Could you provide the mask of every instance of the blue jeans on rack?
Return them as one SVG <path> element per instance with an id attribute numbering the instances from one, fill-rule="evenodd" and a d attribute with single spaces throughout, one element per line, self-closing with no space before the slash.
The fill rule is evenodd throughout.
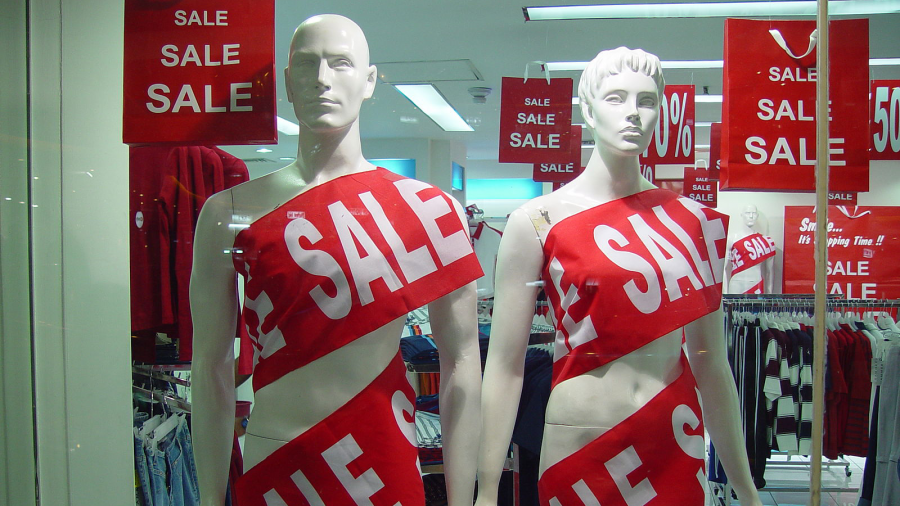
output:
<path id="1" fill-rule="evenodd" d="M 172 506 L 170 500 L 168 488 L 167 469 L 168 465 L 164 446 L 168 442 L 174 441 L 174 434 L 171 433 L 158 443 L 150 440 L 144 448 L 148 464 L 150 487 L 150 497 L 152 506 Z"/>
<path id="2" fill-rule="evenodd" d="M 182 419 L 175 431 L 175 437 L 181 448 L 183 459 L 183 468 L 184 504 L 187 506 L 199 505 L 199 487 L 193 451 L 191 436 L 186 419 Z"/>
<path id="3" fill-rule="evenodd" d="M 150 477 L 147 457 L 144 450 L 143 442 L 138 433 L 140 427 L 135 427 L 133 436 L 134 442 L 134 456 L 135 468 L 138 482 L 140 486 L 140 490 L 142 501 L 144 506 L 154 506 L 151 496 L 151 490 Z"/>

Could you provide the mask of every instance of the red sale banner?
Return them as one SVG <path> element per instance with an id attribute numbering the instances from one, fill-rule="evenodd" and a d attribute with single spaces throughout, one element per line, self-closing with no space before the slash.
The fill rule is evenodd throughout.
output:
<path id="1" fill-rule="evenodd" d="M 846 298 L 862 298 L 866 299 L 883 298 L 891 299 L 900 297 L 900 262 L 895 261 L 900 255 L 900 207 L 873 207 L 829 206 L 827 286 L 828 294 L 838 294 Z M 815 268 L 814 251 L 816 221 L 814 208 L 806 206 L 801 207 L 785 206 L 783 286 L 783 293 L 812 293 L 814 289 Z"/>
<path id="2" fill-rule="evenodd" d="M 195 144 L 260 144 L 277 142 L 274 76 L 274 0 L 185 0 L 170 2 L 147 0 L 125 0 L 123 142 L 130 144 L 165 143 L 186 145 Z"/>
<path id="3" fill-rule="evenodd" d="M 583 170 L 581 163 L 581 150 L 582 128 L 579 124 L 571 126 L 570 141 L 570 149 L 564 163 L 548 163 L 534 164 L 533 175 L 533 180 L 537 182 L 569 182 L 579 175 Z"/>
<path id="4" fill-rule="evenodd" d="M 499 163 L 558 163 L 569 159 L 573 88 L 573 80 L 569 78 L 559 78 L 547 80 L 542 78 L 526 79 L 503 76 L 501 94 Z"/>
<path id="5" fill-rule="evenodd" d="M 709 178 L 711 170 L 701 167 L 686 167 L 684 170 L 684 195 L 689 198 L 713 208 L 717 207 L 718 182 Z"/>
<path id="6" fill-rule="evenodd" d="M 815 191 L 816 129 L 816 83 L 817 79 L 815 21 L 726 19 L 725 38 L 721 189 L 796 191 Z M 830 172 L 829 187 L 832 191 L 868 191 L 868 98 L 868 19 L 850 19 L 829 21 L 829 132 L 828 147 Z"/>
<path id="7" fill-rule="evenodd" d="M 871 135 L 872 142 L 869 156 L 870 160 L 900 160 L 900 80 L 874 80 L 871 85 L 870 101 L 871 105 Z"/>
<path id="8" fill-rule="evenodd" d="M 710 150 L 709 155 L 710 179 L 718 181 L 720 179 L 721 157 L 721 147 L 722 123 L 716 122 L 711 124 L 710 133 Z"/>

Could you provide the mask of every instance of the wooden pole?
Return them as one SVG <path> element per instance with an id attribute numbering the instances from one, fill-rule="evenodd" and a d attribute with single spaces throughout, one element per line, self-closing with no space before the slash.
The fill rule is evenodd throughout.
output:
<path id="1" fill-rule="evenodd" d="M 827 309 L 826 304 L 828 287 L 826 275 L 827 257 L 828 189 L 828 133 L 829 129 L 828 110 L 828 54 L 829 40 L 827 0 L 817 0 L 817 24 L 818 36 L 816 60 L 817 64 L 816 96 L 816 182 L 815 299 L 814 303 L 815 315 L 813 369 L 813 414 L 811 464 L 810 506 L 821 506 L 821 480 L 824 426 L 824 390 L 826 339 L 825 317 Z"/>

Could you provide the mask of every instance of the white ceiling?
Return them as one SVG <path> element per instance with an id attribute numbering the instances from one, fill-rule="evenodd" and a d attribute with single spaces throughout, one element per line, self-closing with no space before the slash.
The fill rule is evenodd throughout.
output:
<path id="1" fill-rule="evenodd" d="M 428 76 L 447 99 L 475 128 L 475 132 L 452 133 L 443 131 L 387 83 L 379 82 L 373 98 L 364 104 L 361 115 L 362 138 L 428 138 L 465 142 L 469 160 L 496 161 L 499 131 L 500 83 L 503 76 L 522 76 L 527 63 L 533 61 L 587 61 L 601 50 L 623 45 L 648 51 L 665 60 L 722 60 L 724 19 L 579 20 L 575 21 L 524 21 L 522 6 L 572 4 L 571 0 L 547 0 L 524 3 L 507 0 L 327 0 L 276 0 L 276 68 L 279 116 L 294 121 L 294 114 L 284 95 L 281 69 L 285 68 L 290 38 L 296 25 L 311 15 L 326 13 L 342 14 L 356 21 L 367 35 L 372 63 L 403 62 L 431 62 L 441 60 L 469 60 L 483 80 L 444 81 L 441 75 Z M 900 58 L 900 14 L 870 16 L 870 58 Z M 280 142 L 271 153 L 257 153 L 258 146 L 230 146 L 225 149 L 242 158 L 267 158 L 267 171 L 287 164 L 280 157 L 296 157 L 296 137 L 279 134 Z M 666 84 L 695 84 L 699 94 L 706 85 L 710 94 L 722 94 L 721 70 L 666 70 Z M 696 121 L 720 121 L 721 104 L 697 104 Z M 872 79 L 900 79 L 900 67 L 871 67 Z M 467 89 L 474 86 L 484 86 L 494 89 L 485 104 L 475 104 Z M 697 128 L 697 144 L 708 143 L 708 128 Z M 410 69 L 432 74 L 435 64 L 423 65 Z M 579 72 L 558 72 L 553 77 L 574 77 L 577 86 Z M 632 3 L 661 3 L 666 0 L 632 0 Z M 580 122 L 577 112 L 572 121 Z"/>

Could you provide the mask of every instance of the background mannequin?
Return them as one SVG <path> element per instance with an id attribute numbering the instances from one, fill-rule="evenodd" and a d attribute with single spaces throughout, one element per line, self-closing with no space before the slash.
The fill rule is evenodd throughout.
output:
<path id="1" fill-rule="evenodd" d="M 725 268 L 725 278 L 728 293 L 743 294 L 748 293 L 752 294 L 773 293 L 773 265 L 775 254 L 775 244 L 773 238 L 763 235 L 758 229 L 759 212 L 755 205 L 748 205 L 741 214 L 741 219 L 732 221 L 731 231 L 729 235 L 728 258 Z"/>
<path id="2" fill-rule="evenodd" d="M 368 45 L 360 28 L 348 18 L 328 14 L 303 21 L 293 36 L 285 79 L 288 95 L 300 123 L 298 157 L 292 165 L 214 196 L 204 205 L 197 228 L 190 300 L 196 333 L 193 365 L 195 452 L 203 505 L 223 505 L 232 440 L 234 403 L 233 340 L 238 304 L 235 291 L 236 268 L 243 269 L 249 328 L 259 343 L 254 371 L 255 402 L 246 437 L 244 481 L 258 492 L 247 504 L 302 504 L 296 494 L 304 494 L 312 504 L 346 502 L 350 497 L 362 501 L 377 492 L 392 505 L 399 487 L 391 487 L 399 480 L 421 483 L 413 444 L 411 390 L 375 389 L 384 376 L 397 372 L 399 338 L 405 318 L 405 312 L 363 335 L 346 336 L 340 329 L 366 325 L 375 318 L 357 316 L 393 294 L 407 294 L 416 281 L 407 269 L 409 257 L 419 261 L 413 268 L 435 267 L 418 280 L 422 283 L 462 265 L 465 273 L 425 289 L 430 315 L 441 362 L 441 413 L 448 492 L 452 504 L 472 504 L 479 421 L 480 362 L 477 341 L 474 279 L 480 275 L 474 253 L 436 259 L 427 249 L 410 244 L 404 226 L 412 230 L 417 223 L 376 222 L 375 208 L 389 217 L 399 208 L 411 213 L 400 198 L 385 203 L 385 192 L 361 190 L 359 181 L 378 179 L 391 191 L 399 191 L 394 177 L 368 163 L 361 154 L 358 119 L 361 103 L 372 96 L 377 69 L 369 63 Z M 412 441 L 373 456 L 356 430 L 362 430 L 384 412 L 349 413 L 357 422 L 342 440 L 331 420 L 362 400 L 387 406 L 387 427 L 381 432 Z M 296 471 L 274 467 L 289 476 L 273 477 L 257 472 L 323 424 L 330 425 L 329 436 L 340 440 L 321 451 L 322 464 Z M 356 264 L 379 270 L 368 283 L 358 280 L 372 270 L 354 270 L 351 283 L 333 258 L 353 260 L 347 248 L 330 258 L 315 247 L 336 240 L 342 229 L 352 241 L 382 229 L 377 247 L 370 241 L 362 258 L 357 250 Z M 278 377 L 261 382 L 261 366 L 285 356 L 304 358 L 290 348 L 295 340 L 321 347 L 336 339 L 349 341 Z M 466 228 L 459 204 L 427 184 L 412 182 L 433 218 L 457 215 L 460 229 Z M 318 334 L 301 327 L 272 326 L 267 316 L 281 312 L 281 321 L 314 314 L 319 321 L 328 317 L 335 323 Z M 291 211 L 297 203 L 336 192 L 341 197 L 333 204 Z M 309 228 L 340 219 L 351 225 L 317 238 Z M 395 457 L 402 452 L 402 473 L 377 471 L 387 454 Z M 258 251 L 236 247 L 236 240 L 272 236 Z M 280 293 L 269 293 L 280 277 L 297 277 Z M 353 199 L 353 218 L 333 206 Z M 347 465 L 361 450 L 363 456 L 354 462 L 364 469 L 348 473 Z M 264 255 L 284 255 L 286 262 L 272 266 Z M 258 268 L 283 270 L 268 278 L 258 275 Z M 352 293 L 352 305 L 343 306 L 341 293 Z M 248 225 L 238 238 L 232 223 Z M 312 457 L 293 454 L 291 463 Z M 405 257 L 390 254 L 406 246 Z M 302 283 L 321 283 L 309 291 Z M 465 231 L 461 234 L 464 244 L 471 250 Z M 269 235 L 268 223 L 279 224 Z M 399 379 L 406 381 L 401 361 Z M 387 261 L 371 265 L 380 256 Z"/>
<path id="3" fill-rule="evenodd" d="M 625 460 L 600 460 L 573 471 L 560 494 L 542 484 L 570 456 L 625 425 L 689 371 L 682 359 L 682 329 L 669 330 L 646 344 L 593 369 L 556 381 L 558 365 L 577 368 L 583 363 L 572 359 L 579 346 L 628 341 L 633 326 L 657 325 L 653 312 L 645 307 L 641 320 L 601 324 L 590 311 L 576 314 L 579 301 L 610 306 L 601 320 L 617 319 L 623 286 L 604 272 L 615 252 L 601 259 L 597 234 L 611 231 L 603 225 L 575 230 L 562 228 L 574 243 L 575 262 L 584 257 L 584 263 L 564 271 L 553 263 L 562 256 L 545 257 L 549 242 L 566 238 L 552 235 L 553 227 L 567 227 L 584 212 L 600 209 L 611 213 L 586 215 L 603 222 L 612 213 L 632 214 L 631 204 L 646 198 L 663 199 L 668 209 L 700 207 L 655 187 L 640 175 L 638 156 L 647 146 L 659 114 L 659 100 L 664 86 L 658 59 L 639 50 L 620 49 L 600 53 L 584 72 L 579 88 L 583 116 L 596 144 L 584 173 L 560 190 L 532 200 L 511 214 L 501 242 L 497 265 L 492 332 L 482 391 L 483 434 L 479 463 L 479 505 L 495 505 L 499 477 L 512 432 L 522 383 L 523 361 L 538 288 L 533 281 L 541 279 L 559 321 L 554 356 L 554 384 L 547 407 L 540 466 L 541 504 L 571 504 L 617 502 L 630 495 L 628 504 L 658 504 L 690 504 L 679 498 L 666 500 L 667 491 L 652 478 L 634 485 L 607 476 L 602 484 L 586 484 L 607 471 L 629 475 L 629 470 L 679 466 L 676 454 L 640 455 L 636 462 L 626 447 Z M 722 447 L 722 463 L 743 504 L 761 505 L 751 478 L 740 430 L 736 392 L 724 352 L 721 309 L 715 309 L 684 327 L 690 365 L 706 406 L 715 408 L 704 412 L 707 427 L 717 447 Z M 641 241 L 620 237 L 606 242 L 629 267 L 613 267 L 631 272 L 633 291 L 651 293 L 651 277 L 642 278 L 638 273 L 641 264 L 625 252 Z M 694 473 L 703 468 L 702 451 L 692 440 L 689 462 L 693 467 L 683 485 L 693 492 L 693 503 L 703 504 L 703 488 Z M 671 411 L 657 418 L 644 437 L 661 440 L 667 426 L 676 431 L 686 427 L 679 423 L 665 424 Z M 721 272 L 723 252 L 717 259 L 709 258 L 711 270 Z M 724 242 L 726 230 L 717 219 L 719 236 L 706 239 Z M 648 209 L 634 219 L 655 213 Z M 594 265 L 594 260 L 606 261 L 601 268 Z M 690 402 L 691 389 L 683 402 Z"/>

